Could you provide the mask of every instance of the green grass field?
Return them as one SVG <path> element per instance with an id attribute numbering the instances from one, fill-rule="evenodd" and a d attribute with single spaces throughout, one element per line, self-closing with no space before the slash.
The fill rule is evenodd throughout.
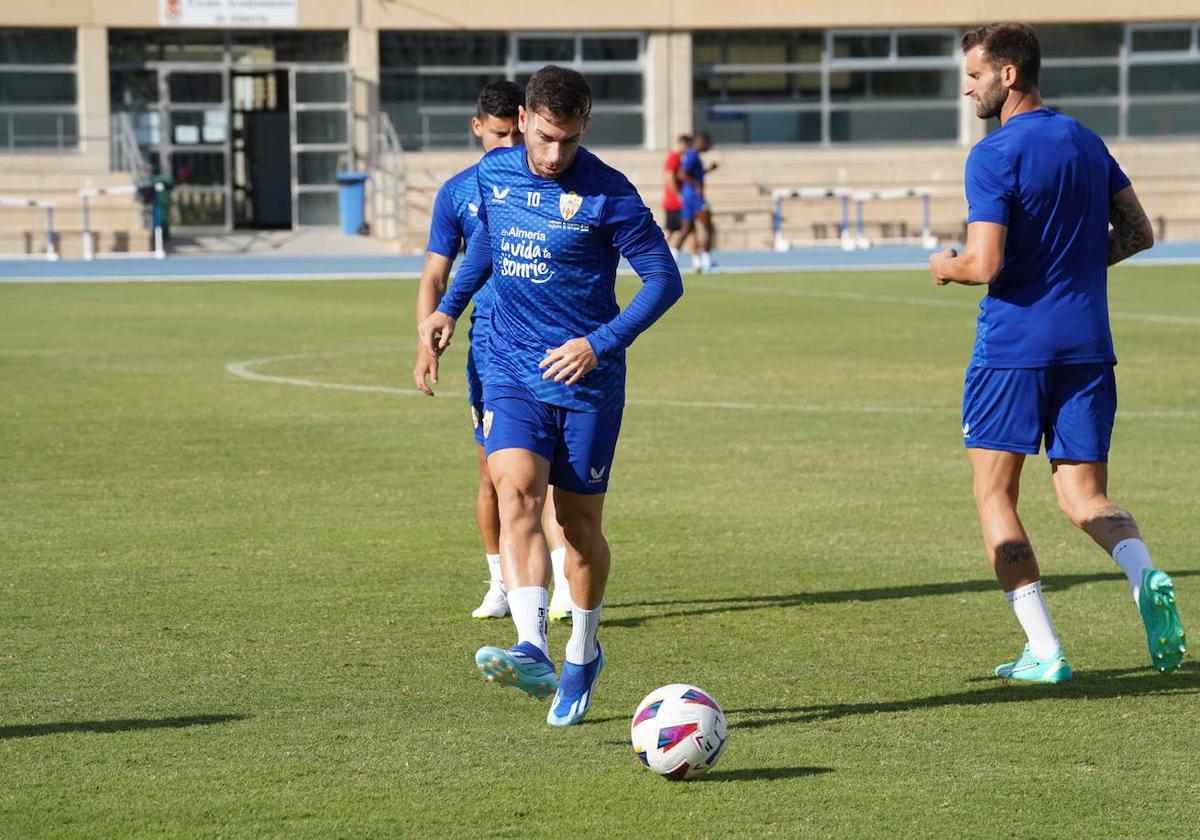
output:
<path id="1" fill-rule="evenodd" d="M 1194 834 L 1200 825 L 1199 668 L 1191 661 L 1169 678 L 1149 669 L 1141 626 L 1116 565 L 1058 514 L 1044 459 L 1029 459 L 1022 505 L 1076 680 L 1060 688 L 1002 684 L 988 676 L 1024 642 L 983 558 L 957 413 L 978 291 L 933 287 L 923 272 L 724 276 L 690 279 L 684 300 L 630 351 L 630 397 L 606 512 L 615 565 L 601 634 L 609 661 L 586 724 L 564 731 L 545 726 L 546 705 L 484 685 L 472 667 L 478 645 L 512 642 L 511 623 L 470 621 L 486 571 L 473 522 L 474 464 L 459 345 L 451 349 L 438 399 L 410 396 L 413 282 L 0 285 L 0 836 L 594 837 L 917 836 L 1161 837 Z M 1111 467 L 1114 497 L 1136 513 L 1159 564 L 1175 574 L 1185 621 L 1200 621 L 1197 501 L 1200 496 L 1200 296 L 1193 267 L 1115 270 L 1111 292 L 1122 398 Z M 710 690 L 726 709 L 731 739 L 719 766 L 701 781 L 672 785 L 640 767 L 628 744 L 630 714 L 646 692 L 678 680 Z M 236 377 L 226 365 L 256 360 L 247 370 L 309 386 Z M 554 626 L 550 641 L 558 659 L 568 631 Z M 374 386 L 360 391 L 312 387 L 314 383 Z"/>

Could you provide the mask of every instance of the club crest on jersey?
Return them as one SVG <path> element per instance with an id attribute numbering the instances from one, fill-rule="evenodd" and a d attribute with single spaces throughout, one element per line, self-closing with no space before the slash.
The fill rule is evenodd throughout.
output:
<path id="1" fill-rule="evenodd" d="M 565 221 L 570 220 L 578 211 L 581 207 L 583 202 L 583 197 L 573 192 L 561 194 L 559 205 L 561 217 Z"/>
<path id="2" fill-rule="evenodd" d="M 483 417 L 483 434 L 486 439 L 490 434 L 490 430 L 492 426 L 493 416 L 493 412 L 490 410 L 485 410 Z"/>

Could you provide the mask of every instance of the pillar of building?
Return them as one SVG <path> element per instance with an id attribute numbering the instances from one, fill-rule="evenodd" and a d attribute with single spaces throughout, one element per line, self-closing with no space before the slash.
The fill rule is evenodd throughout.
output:
<path id="1" fill-rule="evenodd" d="M 652 32 L 647 35 L 645 56 L 646 70 L 645 108 L 646 112 L 645 144 L 647 148 L 657 149 L 666 148 L 680 133 L 690 133 L 692 121 L 691 48 L 691 35 L 687 32 Z"/>
<path id="2" fill-rule="evenodd" d="M 371 160 L 372 122 L 379 109 L 379 33 L 377 29 L 355 24 L 349 31 L 349 63 L 353 82 L 350 94 L 354 129 L 351 139 L 354 158 L 354 168 L 361 171 L 368 168 Z"/>
<path id="3" fill-rule="evenodd" d="M 81 152 L 88 157 L 92 166 L 105 167 L 109 164 L 110 148 L 110 100 L 107 28 L 97 26 L 82 26 L 77 31 L 77 52 L 76 56 L 78 125 Z"/>

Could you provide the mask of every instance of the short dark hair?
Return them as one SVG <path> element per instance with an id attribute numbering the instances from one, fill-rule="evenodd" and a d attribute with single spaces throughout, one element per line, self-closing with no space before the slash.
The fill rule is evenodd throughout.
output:
<path id="1" fill-rule="evenodd" d="M 577 71 L 555 65 L 547 65 L 535 72 L 526 83 L 526 109 L 531 112 L 545 111 L 558 120 L 567 121 L 591 115 L 592 93 L 586 78 Z"/>
<path id="2" fill-rule="evenodd" d="M 964 54 L 977 46 L 982 46 L 983 52 L 994 68 L 1008 64 L 1016 66 L 1021 81 L 1030 86 L 1038 86 L 1041 57 L 1039 40 L 1031 26 L 1015 22 L 998 22 L 984 25 L 965 33 L 960 40 Z"/>
<path id="3" fill-rule="evenodd" d="M 677 142 L 684 143 L 690 145 L 693 139 L 692 135 L 686 134 L 682 134 L 677 138 Z"/>
<path id="4" fill-rule="evenodd" d="M 702 138 L 711 144 L 711 137 L 708 133 L 704 132 L 697 132 L 693 138 L 693 142 Z"/>
<path id="5" fill-rule="evenodd" d="M 519 85 L 511 81 L 497 81 L 488 84 L 481 91 L 477 100 L 476 117 L 482 119 L 486 116 L 493 116 L 503 118 L 517 118 L 519 107 L 525 104 L 525 93 Z"/>

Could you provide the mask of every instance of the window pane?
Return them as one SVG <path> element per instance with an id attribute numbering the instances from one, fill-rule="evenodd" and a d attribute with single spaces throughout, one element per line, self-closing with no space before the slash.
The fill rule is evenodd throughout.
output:
<path id="1" fill-rule="evenodd" d="M 298 164 L 298 178 L 300 184 L 334 184 L 339 167 L 344 155 L 340 152 L 301 152 L 297 154 Z"/>
<path id="2" fill-rule="evenodd" d="M 899 57 L 943 56 L 954 55 L 957 44 L 956 38 L 952 34 L 924 33 L 917 33 L 911 34 L 897 33 L 897 53 Z"/>
<path id="3" fill-rule="evenodd" d="M 726 38 L 726 54 L 725 63 L 742 64 L 756 63 L 761 64 L 789 63 L 790 59 L 789 49 L 790 39 L 786 32 L 762 32 L 732 33 Z"/>
<path id="4" fill-rule="evenodd" d="M 486 74 L 472 75 L 441 75 L 420 77 L 420 100 L 426 104 L 452 104 L 474 105 L 483 86 L 495 80 L 495 76 Z"/>
<path id="5" fill-rule="evenodd" d="M 1193 63 L 1138 65 L 1129 68 L 1129 90 L 1131 94 L 1172 94 L 1200 92 L 1200 62 Z"/>
<path id="6" fill-rule="evenodd" d="M 112 64 L 129 63 L 143 63 L 147 61 L 185 61 L 218 62 L 224 59 L 224 34 L 220 32 L 159 30 L 109 30 L 109 59 Z"/>
<path id="7" fill-rule="evenodd" d="M 305 111 L 296 113 L 297 131 L 297 139 L 299 143 L 341 143 L 347 141 L 347 118 L 345 110 L 335 111 Z"/>
<path id="8" fill-rule="evenodd" d="M 583 61 L 636 61 L 638 57 L 638 40 L 634 38 L 597 38 L 585 37 L 582 43 Z"/>
<path id="9" fill-rule="evenodd" d="M 449 34 L 445 33 L 380 33 L 380 67 L 453 66 L 499 66 L 505 64 L 507 57 L 507 37 L 498 33 Z"/>
<path id="10" fill-rule="evenodd" d="M 30 105 L 45 104 L 74 105 L 76 101 L 76 79 L 74 73 L 30 73 L 10 70 L 0 72 L 0 104 L 21 104 Z"/>
<path id="11" fill-rule="evenodd" d="M 426 114 L 419 118 L 419 130 L 423 136 L 428 137 L 428 146 L 439 148 L 475 148 L 477 141 L 471 132 L 469 120 L 470 112 L 465 110 L 460 114 Z"/>
<path id="12" fill-rule="evenodd" d="M 641 104 L 643 99 L 642 78 L 641 74 L 590 74 L 589 81 L 595 103 L 622 104 Z"/>
<path id="13" fill-rule="evenodd" d="M 336 192 L 303 192 L 298 195 L 299 206 L 298 210 L 299 224 L 309 226 L 320 226 L 337 225 L 339 221 L 338 196 Z"/>
<path id="14" fill-rule="evenodd" d="M 693 36 L 693 62 L 697 65 L 706 65 L 723 63 L 723 39 L 722 35 L 715 33 L 696 32 Z"/>
<path id="15" fill-rule="evenodd" d="M 173 190 L 172 197 L 172 220 L 174 224 L 188 226 L 220 226 L 225 224 L 225 195 L 223 191 L 209 190 L 198 190 L 185 188 Z"/>
<path id="16" fill-rule="evenodd" d="M 381 76 L 380 99 L 384 104 L 402 102 L 414 102 L 419 101 L 420 84 L 419 77 L 414 74 L 408 74 L 386 73 Z"/>
<path id="17" fill-rule="evenodd" d="M 575 57 L 575 42 L 573 38 L 555 38 L 521 37 L 517 43 L 517 61 L 522 62 L 572 62 Z"/>
<path id="18" fill-rule="evenodd" d="M 209 73 L 171 73 L 168 77 L 168 84 L 170 100 L 175 103 L 219 103 L 224 100 L 221 74 Z"/>
<path id="19" fill-rule="evenodd" d="M 833 53 L 834 59 L 859 58 L 887 58 L 890 50 L 890 37 L 885 34 L 863 35 L 845 33 L 834 36 Z"/>
<path id="20" fill-rule="evenodd" d="M 78 128 L 76 115 L 72 113 L 28 113 L 6 112 L 0 109 L 0 149 L 14 148 L 19 149 L 45 148 L 54 149 L 75 147 L 78 141 Z"/>
<path id="21" fill-rule="evenodd" d="M 953 108 L 913 110 L 834 110 L 831 114 L 831 141 L 836 142 L 868 142 L 934 140 L 953 140 L 957 138 L 957 110 Z"/>
<path id="22" fill-rule="evenodd" d="M 1052 104 L 1053 109 L 1069 115 L 1102 136 L 1114 136 L 1118 134 L 1119 126 L 1119 117 L 1117 105 L 1065 105 L 1058 108 Z"/>
<path id="23" fill-rule="evenodd" d="M 1039 87 L 1044 97 L 1049 98 L 1065 96 L 1094 96 L 1116 95 L 1119 91 L 1119 68 L 1115 66 L 1099 66 L 1095 67 L 1043 67 L 1040 72 Z"/>
<path id="24" fill-rule="evenodd" d="M 1191 32 L 1190 28 L 1182 28 L 1143 30 L 1138 29 L 1132 32 L 1132 48 L 1134 52 L 1156 52 L 1189 51 L 1191 43 Z"/>
<path id="25" fill-rule="evenodd" d="M 149 147 L 159 145 L 161 141 L 161 114 L 156 111 L 139 111 L 131 114 L 135 137 L 138 143 L 144 150 Z"/>
<path id="26" fill-rule="evenodd" d="M 641 112 L 633 113 L 593 113 L 585 137 L 585 145 L 590 147 L 613 146 L 641 146 L 643 142 L 643 116 Z"/>
<path id="27" fill-rule="evenodd" d="M 172 143 L 178 145 L 224 144 L 227 139 L 227 116 L 224 110 L 209 110 L 200 112 L 171 113 Z"/>
<path id="28" fill-rule="evenodd" d="M 1191 135 L 1200 135 L 1200 100 L 1187 104 L 1149 105 L 1131 104 L 1128 111 L 1128 134 L 1138 136 Z"/>
<path id="29" fill-rule="evenodd" d="M 135 109 L 148 104 L 157 103 L 159 99 L 157 72 L 152 71 L 113 71 L 110 75 L 110 92 L 111 106 L 114 111 Z"/>
<path id="30" fill-rule="evenodd" d="M 343 32 L 277 32 L 272 35 L 275 58 L 278 62 L 317 62 L 340 63 L 347 61 L 347 35 Z"/>
<path id="31" fill-rule="evenodd" d="M 0 64 L 74 64 L 76 53 L 76 38 L 74 29 L 26 29 L 4 28 L 0 30 Z"/>
<path id="32" fill-rule="evenodd" d="M 715 112 L 697 105 L 695 119 L 696 128 L 710 134 L 716 144 L 727 143 L 736 144 L 809 143 L 818 143 L 821 139 L 821 115 L 817 112 L 797 112 L 791 111 L 769 112 Z"/>
<path id="33" fill-rule="evenodd" d="M 871 71 L 834 72 L 830 76 L 830 92 L 832 101 L 837 102 L 900 99 L 923 99 L 954 98 L 957 91 L 957 78 L 954 71 L 931 70 L 881 70 Z"/>
<path id="34" fill-rule="evenodd" d="M 345 103 L 347 99 L 346 75 L 342 73 L 314 73 L 305 72 L 296 74 L 296 101 L 302 103 Z"/>
<path id="35" fill-rule="evenodd" d="M 176 152 L 171 155 L 172 165 L 172 177 L 177 185 L 187 184 L 198 185 L 223 185 L 225 181 L 224 157 L 222 153 L 204 152 Z"/>
<path id="36" fill-rule="evenodd" d="M 1123 26 L 1119 24 L 1107 24 L 1091 25 L 1074 24 L 1070 25 L 1039 25 L 1036 30 L 1040 44 L 1043 59 L 1085 57 L 1116 57 L 1123 41 Z"/>

